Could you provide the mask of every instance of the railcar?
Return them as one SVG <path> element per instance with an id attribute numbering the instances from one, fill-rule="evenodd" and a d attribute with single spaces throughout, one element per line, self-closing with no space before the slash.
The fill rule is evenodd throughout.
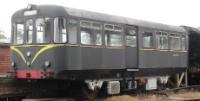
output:
<path id="1" fill-rule="evenodd" d="M 189 58 L 188 62 L 189 60 L 188 77 L 188 81 L 189 85 L 195 85 L 200 84 L 200 79 L 199 81 L 200 77 L 200 53 L 199 55 L 200 50 L 199 50 L 200 48 L 200 44 L 199 46 L 200 40 L 200 30 L 196 28 L 185 26 L 183 27 L 188 31 L 189 35 L 189 51 L 188 56 L 189 56 L 188 60 Z"/>
<path id="2" fill-rule="evenodd" d="M 116 94 L 125 89 L 128 90 L 137 88 L 137 85 L 144 83 L 147 90 L 156 89 L 158 80 L 165 84 L 171 75 L 172 75 L 186 71 L 187 67 L 188 41 L 188 35 L 184 28 L 180 27 L 144 21 L 128 18 L 93 12 L 71 8 L 61 7 L 63 6 L 45 5 L 28 5 L 28 7 L 15 12 L 12 17 L 12 66 L 16 72 L 16 77 L 19 79 L 44 80 L 70 80 L 68 82 L 79 81 L 85 84 L 87 88 L 87 96 L 91 92 L 96 92 L 96 90 L 106 84 L 107 94 Z"/>

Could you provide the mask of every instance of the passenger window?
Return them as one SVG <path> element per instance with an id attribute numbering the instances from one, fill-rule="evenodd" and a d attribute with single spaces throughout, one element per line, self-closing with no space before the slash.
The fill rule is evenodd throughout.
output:
<path id="1" fill-rule="evenodd" d="M 181 38 L 181 50 L 184 50 L 182 51 L 186 50 L 186 37 L 183 35 Z"/>
<path id="2" fill-rule="evenodd" d="M 81 34 L 80 32 L 81 36 L 81 44 L 90 45 L 102 45 L 102 26 L 101 24 L 97 22 L 87 21 L 81 21 Z"/>
<path id="3" fill-rule="evenodd" d="M 27 36 L 26 43 L 30 44 L 30 42 L 31 44 L 33 40 L 32 36 L 33 38 L 33 20 L 27 20 L 26 24 Z"/>
<path id="4" fill-rule="evenodd" d="M 168 33 L 164 32 L 156 32 L 156 45 L 157 49 L 168 49 Z"/>
<path id="5" fill-rule="evenodd" d="M 170 49 L 173 50 L 181 50 L 181 38 L 179 34 L 171 34 L 170 37 Z"/>
<path id="6" fill-rule="evenodd" d="M 104 30 L 105 36 L 105 44 L 108 46 L 122 46 L 122 40 L 123 42 L 122 33 L 122 27 L 118 25 L 106 24 L 104 25 L 105 29 L 105 32 Z"/>
<path id="7" fill-rule="evenodd" d="M 153 34 L 149 32 L 144 32 L 143 35 L 143 48 L 153 48 Z"/>
<path id="8" fill-rule="evenodd" d="M 162 49 L 162 36 L 161 38 L 162 34 L 161 32 L 156 32 L 156 45 L 157 49 Z"/>
<path id="9" fill-rule="evenodd" d="M 24 36 L 24 25 L 22 24 L 16 24 L 16 27 L 15 25 L 16 30 L 14 32 L 14 43 L 17 44 L 23 44 Z"/>
<path id="10" fill-rule="evenodd" d="M 163 41 L 162 39 L 162 49 L 168 49 L 168 33 L 164 32 L 162 34 Z"/>
<path id="11" fill-rule="evenodd" d="M 55 18 L 54 21 L 54 42 L 57 43 L 66 43 L 67 39 L 67 35 L 66 24 L 66 19 L 64 18 Z"/>
<path id="12" fill-rule="evenodd" d="M 47 43 L 48 41 L 47 37 L 47 33 L 46 32 L 48 28 L 49 30 L 48 26 L 49 27 L 46 23 L 48 23 L 44 21 L 46 20 L 39 18 L 41 19 L 37 19 L 36 22 L 36 42 L 39 43 Z"/>
<path id="13" fill-rule="evenodd" d="M 136 30 L 132 29 L 127 29 L 126 32 L 126 46 L 135 47 L 136 47 L 137 43 L 136 36 Z"/>
<path id="14" fill-rule="evenodd" d="M 69 40 L 68 38 L 69 42 L 69 43 L 74 44 L 78 43 L 77 42 L 77 28 L 78 24 L 77 26 L 78 22 L 76 20 L 72 19 L 70 20 L 69 21 L 69 27 L 68 25 L 69 29 L 69 35 L 68 33 Z"/>
<path id="15" fill-rule="evenodd" d="M 86 30 L 83 30 L 82 28 L 81 33 L 81 43 L 84 44 L 92 45 L 94 43 L 92 41 L 93 37 L 91 32 Z"/>

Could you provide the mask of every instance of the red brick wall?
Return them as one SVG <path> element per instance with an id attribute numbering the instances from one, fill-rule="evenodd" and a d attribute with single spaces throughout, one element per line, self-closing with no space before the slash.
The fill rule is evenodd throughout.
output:
<path id="1" fill-rule="evenodd" d="M 9 71 L 10 71 L 10 62 L 11 64 L 10 60 L 11 62 L 10 55 L 10 47 L 8 46 L 0 46 L 0 73 L 5 73 Z"/>

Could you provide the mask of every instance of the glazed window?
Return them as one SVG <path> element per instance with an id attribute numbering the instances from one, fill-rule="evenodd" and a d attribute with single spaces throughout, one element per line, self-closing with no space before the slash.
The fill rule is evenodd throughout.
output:
<path id="1" fill-rule="evenodd" d="M 143 48 L 153 48 L 153 34 L 150 32 L 144 32 L 143 35 Z"/>
<path id="2" fill-rule="evenodd" d="M 69 35 L 68 33 L 69 39 L 68 38 L 69 42 L 69 43 L 74 44 L 78 43 L 77 42 L 77 30 L 78 22 L 76 20 L 72 19 L 70 20 L 69 21 L 69 27 L 68 25 L 69 29 Z"/>
<path id="3" fill-rule="evenodd" d="M 170 37 L 170 49 L 173 50 L 181 50 L 181 38 L 179 34 L 171 34 Z"/>
<path id="4" fill-rule="evenodd" d="M 40 19 L 42 18 L 36 20 L 36 43 L 47 43 L 48 42 L 47 33 L 48 28 L 49 30 L 48 20 L 45 21 L 45 19 Z"/>
<path id="5" fill-rule="evenodd" d="M 31 42 L 32 44 L 33 38 L 33 20 L 27 20 L 26 24 L 26 28 L 27 32 L 26 30 L 27 34 L 26 43 L 30 44 Z"/>
<path id="6" fill-rule="evenodd" d="M 81 21 L 81 34 L 80 32 L 81 36 L 81 44 L 90 45 L 102 45 L 102 26 L 101 24 L 97 22 L 87 21 Z"/>
<path id="7" fill-rule="evenodd" d="M 184 50 L 182 51 L 186 50 L 186 37 L 183 35 L 181 38 L 181 50 Z"/>
<path id="8" fill-rule="evenodd" d="M 17 44 L 23 44 L 24 38 L 24 25 L 22 24 L 17 24 L 13 27 L 15 27 L 14 36 L 14 43 Z"/>
<path id="9" fill-rule="evenodd" d="M 126 32 L 126 46 L 135 47 L 136 47 L 137 43 L 136 36 L 136 30 L 132 29 L 127 29 Z"/>
<path id="10" fill-rule="evenodd" d="M 168 33 L 164 32 L 156 32 L 156 45 L 157 49 L 168 49 Z"/>
<path id="11" fill-rule="evenodd" d="M 157 49 L 162 49 L 162 32 L 156 32 L 156 45 Z"/>
<path id="12" fill-rule="evenodd" d="M 54 21 L 54 42 L 57 43 L 66 43 L 67 39 L 67 35 L 66 24 L 66 19 L 64 18 L 55 18 Z"/>
<path id="13" fill-rule="evenodd" d="M 105 44 L 108 46 L 122 46 L 122 40 L 123 42 L 122 33 L 122 27 L 118 25 L 108 24 L 106 24 L 104 25 L 105 29 L 104 31 L 105 35 Z"/>

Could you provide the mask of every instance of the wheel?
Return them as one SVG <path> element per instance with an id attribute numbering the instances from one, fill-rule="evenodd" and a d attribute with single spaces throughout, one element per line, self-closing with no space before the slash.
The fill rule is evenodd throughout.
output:
<path id="1" fill-rule="evenodd" d="M 101 89 L 96 87 L 94 90 L 95 91 L 93 91 L 89 89 L 88 89 L 87 85 L 83 85 L 82 90 L 81 88 L 82 92 L 82 95 L 84 99 L 89 99 L 90 100 L 96 98 L 100 90 Z"/>

